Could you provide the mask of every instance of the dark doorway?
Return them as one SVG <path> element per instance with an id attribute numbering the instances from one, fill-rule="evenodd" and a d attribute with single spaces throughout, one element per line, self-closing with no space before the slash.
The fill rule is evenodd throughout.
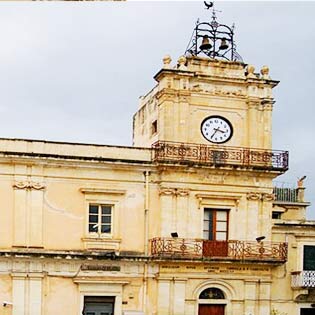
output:
<path id="1" fill-rule="evenodd" d="M 114 311 L 114 306 L 115 298 L 113 297 L 92 296 L 91 296 L 85 296 L 84 299 L 84 308 L 82 312 L 83 315 L 113 315 Z"/>
<path id="2" fill-rule="evenodd" d="M 301 309 L 300 315 L 314 315 L 315 313 L 315 308 L 305 308 Z"/>
<path id="3" fill-rule="evenodd" d="M 199 304 L 199 308 L 198 315 L 224 315 L 224 313 L 225 305 L 209 304 Z"/>

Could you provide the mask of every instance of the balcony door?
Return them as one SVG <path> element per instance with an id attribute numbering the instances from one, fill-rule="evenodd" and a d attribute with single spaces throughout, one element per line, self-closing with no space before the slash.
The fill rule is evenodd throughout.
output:
<path id="1" fill-rule="evenodd" d="M 199 304 L 199 310 L 198 315 L 224 315 L 224 313 L 225 305 L 219 305 Z"/>
<path id="2" fill-rule="evenodd" d="M 208 208 L 204 208 L 203 237 L 204 238 L 203 245 L 203 257 L 226 257 L 228 254 L 228 224 L 229 212 L 228 210 Z"/>

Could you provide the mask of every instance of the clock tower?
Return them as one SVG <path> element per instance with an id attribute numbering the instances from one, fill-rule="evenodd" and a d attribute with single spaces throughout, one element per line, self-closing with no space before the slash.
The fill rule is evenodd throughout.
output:
<path id="1" fill-rule="evenodd" d="M 158 167 L 155 182 L 159 184 L 160 196 L 161 236 L 168 236 L 174 230 L 187 237 L 202 236 L 194 232 L 185 225 L 179 227 L 176 217 L 176 204 L 183 191 L 192 198 L 185 206 L 200 209 L 201 214 L 196 225 L 207 221 L 208 211 L 219 211 L 218 215 L 225 216 L 219 226 L 226 226 L 224 238 L 239 239 L 253 239 L 262 235 L 267 239 L 271 240 L 271 220 L 273 193 L 272 180 L 288 169 L 288 152 L 284 151 L 272 150 L 272 112 L 274 101 L 271 90 L 279 83 L 269 77 L 269 69 L 266 65 L 256 72 L 254 66 L 245 64 L 236 50 L 233 28 L 218 23 L 213 9 L 212 21 L 208 22 L 197 22 L 194 31 L 194 35 L 184 55 L 174 63 L 168 55 L 163 58 L 163 67 L 154 77 L 158 84 L 146 95 L 141 97 L 139 109 L 134 116 L 133 128 L 133 145 L 137 147 L 152 147 L 152 160 Z M 237 230 L 235 222 L 242 222 L 242 231 Z M 180 211 L 184 212 L 185 205 L 181 205 Z M 174 188 L 175 181 L 182 183 Z M 198 205 L 194 204 L 198 199 Z"/>
<path id="2" fill-rule="evenodd" d="M 229 61 L 206 58 L 195 56 L 180 57 L 175 65 L 171 67 L 171 58 L 167 55 L 163 60 L 164 66 L 155 76 L 158 85 L 140 100 L 140 107 L 134 117 L 134 146 L 150 146 L 157 141 L 169 141 L 210 145 L 218 145 L 271 149 L 271 118 L 274 101 L 272 95 L 272 88 L 276 86 L 278 82 L 270 79 L 268 67 L 264 67 L 257 74 L 254 67 L 238 61 Z"/>

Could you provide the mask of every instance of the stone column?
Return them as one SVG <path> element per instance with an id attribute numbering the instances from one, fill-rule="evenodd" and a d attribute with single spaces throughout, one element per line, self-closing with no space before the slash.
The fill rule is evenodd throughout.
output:
<path id="1" fill-rule="evenodd" d="M 14 235 L 13 246 L 25 246 L 42 247 L 42 234 L 43 212 L 43 191 L 45 187 L 42 183 L 34 182 L 28 179 L 29 180 L 16 181 L 13 185 L 15 197 L 14 200 Z"/>
<path id="2" fill-rule="evenodd" d="M 29 245 L 35 247 L 42 247 L 43 245 L 43 195 L 44 193 L 42 189 L 40 190 L 32 190 L 31 192 L 31 196 L 30 219 L 30 228 L 29 241 Z"/>
<path id="3" fill-rule="evenodd" d="M 183 238 L 187 238 L 188 236 L 187 229 L 189 229 L 188 216 L 188 205 L 189 191 L 185 189 L 177 189 L 176 194 L 176 210 L 175 208 L 176 214 L 176 230 L 178 233 L 179 237 Z"/>
<path id="4" fill-rule="evenodd" d="M 257 109 L 259 105 L 258 101 L 253 100 L 249 100 L 251 101 L 248 101 L 248 129 L 247 140 L 247 144 L 243 144 L 246 146 L 254 148 L 258 147 L 258 137 L 259 125 L 257 117 Z"/>
<path id="5" fill-rule="evenodd" d="M 171 292 L 170 287 L 171 289 L 171 278 L 165 278 L 163 279 L 159 279 L 158 282 L 158 308 L 157 306 L 158 311 L 158 315 L 170 315 L 170 309 L 171 303 L 170 298 Z"/>
<path id="6" fill-rule="evenodd" d="M 263 123 L 264 129 L 262 135 L 263 133 L 263 148 L 268 149 L 272 149 L 272 119 L 273 101 L 271 100 L 267 101 L 263 103 L 263 119 L 264 117 Z"/>
<path id="7" fill-rule="evenodd" d="M 14 246 L 27 246 L 27 191 L 23 189 L 20 189 L 15 186 L 14 187 L 14 223 L 13 228 L 14 232 L 13 243 Z"/>
<path id="8" fill-rule="evenodd" d="M 42 276 L 40 275 L 29 275 L 29 315 L 41 315 L 42 299 Z"/>
<path id="9" fill-rule="evenodd" d="M 169 237 L 171 236 L 171 232 L 175 232 L 176 226 L 175 208 L 174 201 L 175 189 L 162 187 L 161 189 L 160 187 L 160 197 L 161 203 L 160 201 L 161 207 L 160 211 L 161 219 L 160 217 L 161 227 L 160 236 L 163 237 Z"/>
<path id="10" fill-rule="evenodd" d="M 256 314 L 256 302 L 257 298 L 256 293 L 256 281 L 246 280 L 245 281 L 245 290 L 244 294 L 245 298 L 245 314 L 249 314 L 253 315 Z"/>
<path id="11" fill-rule="evenodd" d="M 24 273 L 18 273 L 16 274 L 12 274 L 12 300 L 13 304 L 12 309 L 12 315 L 25 315 L 26 313 L 25 307 L 26 303 L 25 295 L 26 289 L 26 276 L 28 276 Z"/>
<path id="12" fill-rule="evenodd" d="M 270 314 L 271 309 L 270 308 L 271 287 L 271 281 L 262 281 L 258 284 L 259 286 L 259 313 L 257 314 L 261 315 Z"/>
<path id="13" fill-rule="evenodd" d="M 173 290 L 174 288 L 174 292 L 173 297 L 174 295 L 173 302 L 173 314 L 176 315 L 183 315 L 185 312 L 185 295 L 186 283 L 187 279 L 175 279 L 174 281 L 174 285 Z"/>
<path id="14" fill-rule="evenodd" d="M 251 192 L 247 194 L 247 222 L 246 231 L 247 229 L 246 238 L 248 240 L 254 240 L 258 235 L 260 231 L 258 231 L 259 220 L 258 219 L 259 215 L 260 199 L 260 194 L 255 192 Z"/>

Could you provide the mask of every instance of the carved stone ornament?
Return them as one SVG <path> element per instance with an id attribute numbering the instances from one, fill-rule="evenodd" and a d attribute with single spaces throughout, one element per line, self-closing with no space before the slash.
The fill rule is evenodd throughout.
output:
<path id="1" fill-rule="evenodd" d="M 251 193 L 247 193 L 247 200 L 251 200 L 253 201 L 260 200 L 261 198 L 261 194 L 254 192 L 249 192 Z"/>
<path id="2" fill-rule="evenodd" d="M 275 195 L 273 194 L 269 194 L 265 193 L 263 194 L 262 195 L 262 200 L 267 201 L 274 201 L 275 199 Z"/>
<path id="3" fill-rule="evenodd" d="M 189 194 L 189 190 L 185 189 L 176 189 L 176 195 L 184 197 L 182 196 L 188 196 Z"/>
<path id="4" fill-rule="evenodd" d="M 162 195 L 175 195 L 176 191 L 176 189 L 172 188 L 171 188 L 164 187 L 160 188 L 159 194 Z"/>
<path id="5" fill-rule="evenodd" d="M 42 183 L 37 182 L 25 181 L 18 181 L 13 184 L 13 188 L 16 189 L 22 189 L 33 190 L 31 189 L 38 190 L 44 190 L 46 187 L 46 185 Z"/>
<path id="6" fill-rule="evenodd" d="M 207 92 L 214 96 L 218 96 L 241 97 L 245 96 L 245 94 L 241 89 L 235 90 L 227 90 L 216 87 L 213 89 L 205 89 L 205 92 Z"/>
<path id="7" fill-rule="evenodd" d="M 170 55 L 166 55 L 165 57 L 164 55 L 163 62 L 164 66 L 162 67 L 165 69 L 170 69 L 171 67 L 170 65 L 172 60 Z"/>
<path id="8" fill-rule="evenodd" d="M 160 188 L 160 195 L 166 195 L 183 196 L 188 196 L 189 194 L 189 190 L 187 189 L 175 188 L 164 187 Z"/>

